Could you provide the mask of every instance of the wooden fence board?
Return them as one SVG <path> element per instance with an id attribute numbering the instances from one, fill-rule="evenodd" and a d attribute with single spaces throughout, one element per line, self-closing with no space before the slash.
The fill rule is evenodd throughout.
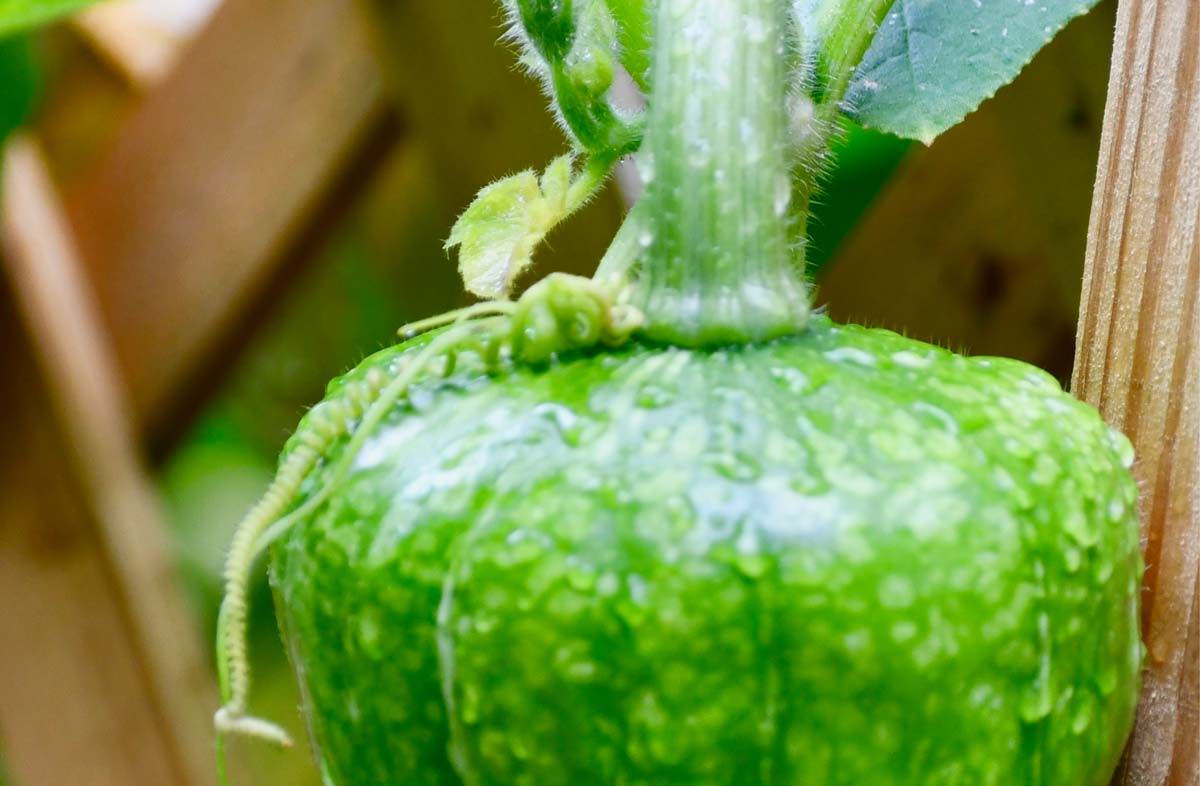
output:
<path id="1" fill-rule="evenodd" d="M 1193 0 L 1122 0 L 1120 8 L 1088 242 L 1073 384 L 1075 394 L 1094 404 L 1135 442 L 1146 567 L 1143 601 L 1143 635 L 1148 651 L 1136 729 L 1115 782 L 1124 786 L 1197 786 L 1200 782 L 1200 738 L 1197 633 L 1200 604 L 1200 166 L 1200 5 Z"/>
<path id="2" fill-rule="evenodd" d="M 364 145 L 389 120 L 360 8 L 354 0 L 228 0 L 185 51 L 177 67 L 154 89 L 124 128 L 98 170 L 68 196 L 69 208 L 135 410 L 143 422 L 160 422 L 191 377 L 271 278 L 291 240 L 321 208 L 329 188 Z"/>
<path id="3" fill-rule="evenodd" d="M 0 208 L 4 266 L 38 362 L 32 370 L 22 347 L 13 346 L 4 359 L 17 443 L 30 452 L 4 464 L 0 480 L 10 515 L 0 551 L 4 581 L 18 583 L 0 592 L 8 600 L 0 644 L 4 682 L 0 689 L 0 724 L 20 783 L 174 783 L 195 786 L 212 781 L 210 716 L 216 705 L 211 673 L 196 634 L 196 618 L 182 601 L 155 493 L 143 469 L 119 381 L 56 195 L 37 146 L 27 137 L 10 141 L 0 166 L 3 199 Z M 64 557 L 52 535 L 71 532 Z M 39 396 L 41 376 L 50 395 Z M 39 554 L 38 541 L 51 544 Z"/>
<path id="4" fill-rule="evenodd" d="M 180 621 L 162 529 L 145 477 L 138 472 L 138 441 L 154 417 L 162 417 L 190 374 L 205 366 L 230 325 L 241 324 L 251 300 L 304 240 L 314 241 L 314 217 L 332 220 L 329 199 L 348 203 L 355 193 L 334 188 L 365 152 L 382 155 L 392 130 L 358 8 L 352 0 L 228 0 L 214 21 L 182 55 L 179 67 L 149 92 L 118 136 L 106 159 L 69 194 L 87 265 L 87 280 L 70 280 L 71 269 L 60 264 L 71 252 L 62 226 L 58 245 L 40 245 L 44 203 L 29 200 L 29 156 L 8 163 L 7 187 L 23 192 L 5 207 L 9 267 L 36 355 L 24 349 L 15 331 L 0 358 L 0 391 L 18 425 L 7 434 L 0 476 L 6 507 L 0 526 L 0 591 L 9 599 L 0 627 L 0 732 L 14 776 L 21 785 L 110 784 L 196 786 L 212 778 L 211 673 L 196 647 L 194 620 Z M 78 303 L 94 295 L 100 319 L 79 321 Z M 121 402 L 115 387 L 128 381 L 133 401 Z"/>

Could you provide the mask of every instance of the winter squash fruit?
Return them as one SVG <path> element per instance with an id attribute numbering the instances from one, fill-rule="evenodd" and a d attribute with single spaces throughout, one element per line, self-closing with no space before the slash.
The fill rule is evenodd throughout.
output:
<path id="1" fill-rule="evenodd" d="M 810 311 L 796 248 L 823 147 L 890 3 L 775 0 L 659 0 L 654 4 L 520 0 L 509 7 L 528 60 L 543 77 L 579 152 L 485 188 L 451 233 L 469 289 L 492 300 L 427 323 L 335 382 L 286 447 L 277 481 L 233 544 L 219 646 L 226 697 L 218 728 L 281 739 L 278 728 L 246 715 L 245 578 L 256 555 L 268 552 L 284 640 L 299 678 L 314 752 L 329 785 L 550 786 L 1104 785 L 1132 723 L 1141 658 L 1137 619 L 1140 561 L 1130 444 L 1043 372 L 1015 360 L 965 357 L 885 331 L 839 325 Z M 513 301 L 504 299 L 540 239 L 596 189 L 617 158 L 636 150 L 647 189 L 592 280 L 553 274 Z M 618 63 L 649 93 L 647 116 L 623 116 L 606 99 Z"/>

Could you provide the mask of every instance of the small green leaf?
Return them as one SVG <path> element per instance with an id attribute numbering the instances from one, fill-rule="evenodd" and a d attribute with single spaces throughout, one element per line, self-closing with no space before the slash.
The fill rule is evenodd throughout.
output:
<path id="1" fill-rule="evenodd" d="M 484 187 L 455 224 L 445 245 L 447 249 L 459 246 L 459 270 L 468 291 L 482 298 L 499 299 L 509 296 L 516 279 L 531 265 L 533 252 L 548 232 L 591 197 L 603 182 L 608 168 L 590 162 L 576 175 L 572 175 L 572 157 L 565 155 L 557 158 L 548 165 L 540 180 L 532 170 L 525 170 Z"/>
<path id="2" fill-rule="evenodd" d="M 89 4 L 92 0 L 0 0 L 0 37 L 20 30 L 27 29 L 49 22 L 58 17 Z"/>
<path id="3" fill-rule="evenodd" d="M 540 236 L 533 219 L 543 198 L 534 171 L 526 170 L 485 186 L 456 222 L 446 243 L 447 250 L 459 245 L 459 269 L 467 290 L 482 298 L 501 298 L 507 296 L 514 281 L 530 264 L 532 251 Z"/>
<path id="4" fill-rule="evenodd" d="M 844 103 L 846 113 L 864 125 L 927 143 L 958 122 L 1013 78 L 1066 23 L 1095 5 L 1096 0 L 896 0 L 855 73 Z"/>

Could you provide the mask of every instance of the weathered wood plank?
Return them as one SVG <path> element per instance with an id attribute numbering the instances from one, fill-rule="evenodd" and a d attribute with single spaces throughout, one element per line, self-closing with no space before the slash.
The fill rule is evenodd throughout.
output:
<path id="1" fill-rule="evenodd" d="M 287 255 L 290 242 L 321 209 L 331 185 L 388 120 L 379 78 L 360 10 L 355 0 L 228 0 L 188 48 L 173 71 L 147 98 L 123 129 L 106 159 L 88 179 L 68 195 L 69 209 L 135 411 L 143 422 L 158 423 L 218 343 L 235 325 Z"/>
<path id="2" fill-rule="evenodd" d="M 1097 406 L 1107 419 L 1130 436 L 1136 447 L 1146 571 L 1143 600 L 1143 634 L 1148 651 L 1136 728 L 1115 782 L 1129 786 L 1195 786 L 1200 783 L 1200 736 L 1197 634 L 1200 593 L 1200 181 L 1200 5 L 1192 0 L 1121 0 L 1089 234 L 1073 382 L 1075 394 Z"/>
<path id="3" fill-rule="evenodd" d="M 132 0 L 110 0 L 93 6 L 86 7 L 72 18 L 72 23 L 84 36 L 105 61 L 137 89 L 146 90 L 162 80 L 168 74 L 178 55 L 183 39 L 169 30 L 148 20 L 142 8 Z"/>
<path id="4" fill-rule="evenodd" d="M 0 329 L 5 337 L 0 363 L 0 404 L 6 414 L 5 438 L 0 443 L 0 495 L 4 499 L 0 525 L 0 595 L 6 599 L 0 619 L 0 735 L 4 748 L 4 764 L 14 783 L 29 786 L 113 786 L 175 786 L 185 784 L 161 715 L 155 706 L 146 673 L 142 671 L 127 613 L 75 479 L 64 471 L 68 461 L 30 354 L 16 343 L 22 333 L 4 284 L 0 283 Z"/>
<path id="5" fill-rule="evenodd" d="M 210 717 L 216 703 L 211 674 L 196 634 L 196 620 L 181 598 L 155 494 L 141 464 L 119 380 L 49 175 L 36 145 L 27 136 L 11 140 L 3 156 L 0 236 L 4 265 L 49 392 L 47 411 L 27 395 L 36 382 L 24 364 L 25 353 L 14 350 L 9 358 L 22 371 L 8 378 L 14 390 L 18 434 L 37 441 L 57 429 L 63 448 L 40 452 L 32 466 L 12 462 L 3 476 L 18 503 L 4 552 L 5 579 L 23 582 L 3 595 L 15 601 L 6 610 L 0 669 L 6 681 L 0 715 L 16 772 L 22 783 L 206 783 L 211 780 Z M 57 526 L 75 530 L 74 538 L 100 546 L 81 549 L 63 561 L 31 552 L 30 544 Z M 46 485 L 64 458 L 72 469 L 71 482 L 83 494 L 81 509 Z M 145 761 L 127 760 L 120 739 L 126 725 L 144 737 Z M 40 720 L 76 731 L 28 738 L 26 723 Z M 98 652 L 71 645 L 89 634 L 97 638 Z M 91 606 L 99 611 L 95 619 L 82 619 Z M 87 531 L 89 519 L 96 522 L 95 541 Z M 112 747 L 98 748 L 84 732 Z M 116 688 L 104 678 L 120 674 Z"/>

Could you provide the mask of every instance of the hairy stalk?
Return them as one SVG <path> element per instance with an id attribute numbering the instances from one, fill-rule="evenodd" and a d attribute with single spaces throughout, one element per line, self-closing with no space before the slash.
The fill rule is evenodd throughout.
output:
<path id="1" fill-rule="evenodd" d="M 818 53 L 813 91 L 819 121 L 833 122 L 848 88 L 855 68 L 862 59 L 879 25 L 892 5 L 894 0 L 808 0 L 811 4 L 806 11 L 818 39 L 808 43 Z"/>
<path id="2" fill-rule="evenodd" d="M 600 272 L 629 272 L 635 283 L 634 302 L 646 313 L 646 336 L 669 343 L 696 345 L 758 341 L 803 330 L 810 306 L 803 278 L 803 247 L 810 201 L 816 187 L 825 151 L 850 80 L 890 0 L 660 0 L 656 7 L 650 108 L 640 162 L 647 190 L 601 262 Z"/>
<path id="3" fill-rule="evenodd" d="M 802 330 L 809 309 L 801 269 L 789 244 L 791 185 L 786 99 L 788 87 L 786 40 L 789 17 L 787 0 L 659 0 L 655 18 L 653 81 L 646 139 L 640 163 L 647 183 L 637 236 L 639 250 L 634 301 L 647 316 L 646 334 L 653 339 L 689 346 L 762 340 Z"/>

